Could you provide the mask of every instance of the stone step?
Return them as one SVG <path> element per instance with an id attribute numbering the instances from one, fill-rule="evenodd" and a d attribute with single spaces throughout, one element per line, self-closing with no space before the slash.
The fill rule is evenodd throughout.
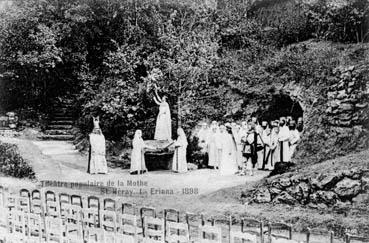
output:
<path id="1" fill-rule="evenodd" d="M 62 115 L 60 116 L 56 115 L 52 115 L 51 118 L 54 120 L 61 120 L 59 121 L 64 120 L 73 120 L 73 117 L 71 116 Z"/>
<path id="2" fill-rule="evenodd" d="M 72 125 L 64 125 L 59 124 L 55 125 L 48 125 L 47 128 L 49 130 L 67 130 L 72 129 Z"/>
<path id="3" fill-rule="evenodd" d="M 52 129 L 48 129 L 47 131 L 46 129 L 44 133 L 48 135 L 72 135 L 70 130 L 65 129 L 67 130 Z"/>
<path id="4" fill-rule="evenodd" d="M 52 115 L 55 116 L 72 116 L 71 111 L 67 109 L 63 110 L 62 109 L 58 109 L 56 110 L 51 112 Z"/>
<path id="5" fill-rule="evenodd" d="M 73 123 L 73 121 L 71 120 L 53 120 L 51 121 L 50 121 L 49 125 L 72 125 Z"/>
<path id="6" fill-rule="evenodd" d="M 40 139 L 45 140 L 72 140 L 74 139 L 74 136 L 72 135 L 43 135 L 39 136 Z"/>

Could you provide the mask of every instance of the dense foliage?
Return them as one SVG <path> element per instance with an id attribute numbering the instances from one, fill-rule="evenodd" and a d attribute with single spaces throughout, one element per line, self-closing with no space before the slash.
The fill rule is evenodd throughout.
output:
<path id="1" fill-rule="evenodd" d="M 152 138 L 157 108 L 152 100 L 154 83 L 158 85 L 160 94 L 168 96 L 174 118 L 173 129 L 179 124 L 188 129 L 201 119 L 236 119 L 246 115 L 242 110 L 256 99 L 255 95 L 265 95 L 255 91 L 261 88 L 256 84 L 277 83 L 304 78 L 319 80 L 328 73 L 314 72 L 313 68 L 325 67 L 314 61 L 314 52 L 307 59 L 305 54 L 289 55 L 296 52 L 292 47 L 285 55 L 279 50 L 287 45 L 314 37 L 320 39 L 343 42 L 360 42 L 368 39 L 364 28 L 369 4 L 364 1 L 352 1 L 344 7 L 331 7 L 328 1 L 320 1 L 311 5 L 296 4 L 292 1 L 283 1 L 286 5 L 280 4 L 250 5 L 236 1 L 222 5 L 201 4 L 197 1 L 185 1 L 165 0 L 155 1 L 143 0 L 139 1 L 97 0 L 62 1 L 16 0 L 11 9 L 0 13 L 0 77 L 6 87 L 8 110 L 28 106 L 46 113 L 48 105 L 56 96 L 74 96 L 80 113 L 79 125 L 83 133 L 90 131 L 90 116 L 101 115 L 101 125 L 108 139 L 118 141 L 132 136 L 135 129 L 143 129 L 145 138 Z M 233 92 L 242 94 L 246 99 L 236 100 Z M 257 112 L 251 109 L 248 113 Z"/>
<path id="2" fill-rule="evenodd" d="M 0 173 L 10 176 L 18 178 L 28 178 L 33 179 L 35 178 L 35 174 L 32 168 L 20 155 L 18 151 L 18 149 L 16 145 L 4 143 L 0 142 Z"/>

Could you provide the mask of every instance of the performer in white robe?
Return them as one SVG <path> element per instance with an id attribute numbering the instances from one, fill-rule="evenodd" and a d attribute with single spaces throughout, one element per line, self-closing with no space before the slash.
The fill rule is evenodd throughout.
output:
<path id="1" fill-rule="evenodd" d="M 221 161 L 223 157 L 223 144 L 222 140 L 226 135 L 227 131 L 226 133 L 226 127 L 224 125 L 220 125 L 218 131 L 218 137 L 220 142 L 219 143 L 220 146 L 218 150 L 219 154 L 218 152 L 219 156 L 218 154 L 219 160 L 219 164 L 220 166 Z M 219 170 L 219 166 L 218 166 L 218 167 Z"/>
<path id="2" fill-rule="evenodd" d="M 241 126 L 240 126 L 236 124 L 234 129 L 233 130 L 234 137 L 237 145 L 237 164 L 239 168 L 243 168 L 242 167 L 245 161 L 245 159 L 242 154 L 243 146 L 241 130 Z"/>
<path id="3" fill-rule="evenodd" d="M 174 156 L 173 159 L 172 170 L 176 172 L 181 173 L 187 172 L 187 161 L 186 156 L 187 146 L 188 144 L 186 136 L 183 129 L 178 127 L 177 131 L 178 137 L 174 144 L 175 150 Z"/>
<path id="4" fill-rule="evenodd" d="M 209 134 L 208 133 L 208 137 L 207 142 L 208 140 L 207 146 L 208 160 L 208 164 L 209 166 L 215 168 L 213 169 L 218 169 L 219 165 L 220 156 L 221 150 L 221 141 L 218 129 L 214 124 L 214 127 L 213 125 Z"/>
<path id="5" fill-rule="evenodd" d="M 223 134 L 221 138 L 222 150 L 222 155 L 219 167 L 220 174 L 223 175 L 232 175 L 236 173 L 238 169 L 237 162 L 237 149 L 236 142 L 232 133 L 231 127 L 230 124 L 227 124 L 227 129 Z"/>
<path id="6" fill-rule="evenodd" d="M 133 141 L 132 142 L 133 147 L 131 155 L 130 173 L 133 174 L 139 174 L 147 172 L 147 170 L 145 162 L 145 158 L 144 154 L 145 152 L 145 148 L 147 148 L 156 149 L 145 144 L 144 140 L 142 138 L 142 131 L 140 130 L 136 130 Z"/>
<path id="7" fill-rule="evenodd" d="M 171 121 L 171 115 L 169 105 L 166 101 L 167 96 L 163 96 L 161 99 L 157 92 L 157 89 L 155 89 L 155 93 L 154 100 L 157 105 L 159 105 L 159 113 L 156 122 L 155 132 L 154 139 L 157 140 L 167 140 L 171 141 L 172 140 Z"/>
<path id="8" fill-rule="evenodd" d="M 298 143 L 300 140 L 300 134 L 298 130 L 296 129 L 296 125 L 295 121 L 292 120 L 290 123 L 289 130 L 290 128 L 290 135 L 289 139 L 290 149 L 289 159 L 290 161 L 294 153 Z"/>
<path id="9" fill-rule="evenodd" d="M 289 158 L 290 154 L 289 149 L 289 142 L 290 132 L 288 127 L 286 124 L 286 120 L 283 116 L 280 120 L 279 142 L 280 150 L 280 162 L 289 162 Z"/>
<path id="10" fill-rule="evenodd" d="M 94 128 L 92 132 L 89 136 L 90 145 L 89 160 L 87 172 L 91 174 L 99 174 L 97 173 L 105 174 L 109 171 L 108 170 L 106 158 L 106 144 L 104 135 L 103 135 L 99 125 L 99 118 L 97 117 L 98 118 L 93 117 L 93 120 Z"/>
<path id="11" fill-rule="evenodd" d="M 274 122 L 270 137 L 270 155 L 268 158 L 265 168 L 269 170 L 273 170 L 275 165 L 275 163 L 280 162 L 280 156 L 279 137 L 279 131 L 280 129 L 278 123 Z"/>

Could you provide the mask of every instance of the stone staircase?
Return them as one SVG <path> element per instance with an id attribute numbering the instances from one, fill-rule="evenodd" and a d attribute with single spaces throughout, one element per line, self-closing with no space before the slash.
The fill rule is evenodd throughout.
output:
<path id="1" fill-rule="evenodd" d="M 74 122 L 71 110 L 72 106 L 70 101 L 66 100 L 64 101 L 60 100 L 54 104 L 53 107 L 49 122 L 44 133 L 40 138 L 43 140 L 62 140 L 66 141 L 73 140 L 74 136 L 71 130 L 73 127 Z"/>

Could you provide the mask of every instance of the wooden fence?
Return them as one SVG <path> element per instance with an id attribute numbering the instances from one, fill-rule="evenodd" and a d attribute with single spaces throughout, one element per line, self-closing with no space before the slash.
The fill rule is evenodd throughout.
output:
<path id="1" fill-rule="evenodd" d="M 313 243 L 330 242 L 342 242 L 335 239 L 332 232 L 326 232 L 316 229 L 309 229 L 303 233 L 295 233 L 291 225 L 282 223 L 268 223 L 249 218 L 238 219 L 231 216 L 226 219 L 220 220 L 210 219 L 204 216 L 190 213 L 182 213 L 174 209 L 165 209 L 159 214 L 155 208 L 141 207 L 119 200 L 94 196 L 83 197 L 77 194 L 57 193 L 51 190 L 39 189 L 32 190 L 24 189 L 11 194 L 7 188 L 0 187 L 0 242 L 80 242 L 125 243 L 184 242 L 217 243 L 241 243 L 250 242 L 254 243 L 295 242 Z M 369 238 L 362 237 L 346 234 L 344 243 L 363 242 L 369 242 Z M 300 239 L 295 238 L 298 234 Z"/>

